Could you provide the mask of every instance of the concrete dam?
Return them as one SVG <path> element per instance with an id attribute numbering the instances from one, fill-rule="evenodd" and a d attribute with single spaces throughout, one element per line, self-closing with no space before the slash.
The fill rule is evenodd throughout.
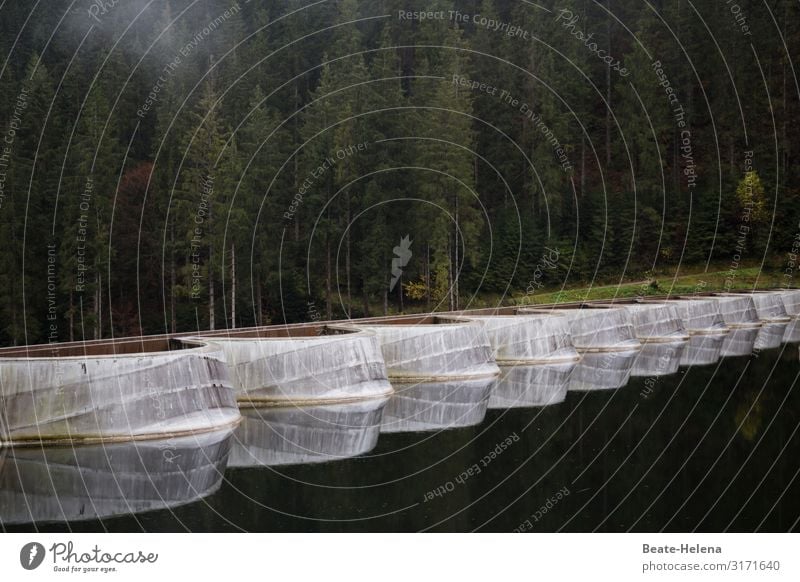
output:
<path id="1" fill-rule="evenodd" d="M 0 445 L 14 445 L 14 457 L 27 464 L 38 462 L 35 454 L 24 453 L 24 445 L 119 443 L 144 439 L 171 439 L 236 430 L 238 435 L 229 456 L 232 466 L 320 462 L 371 450 L 380 433 L 435 430 L 481 423 L 487 409 L 544 406 L 563 401 L 567 392 L 620 388 L 632 377 L 655 377 L 675 373 L 679 366 L 712 365 L 724 357 L 746 355 L 800 340 L 800 290 L 778 290 L 512 307 L 290 325 L 5 348 L 0 350 Z M 197 490 L 211 490 L 215 484 L 203 478 Z M 155 493 L 133 491 L 145 504 Z"/>

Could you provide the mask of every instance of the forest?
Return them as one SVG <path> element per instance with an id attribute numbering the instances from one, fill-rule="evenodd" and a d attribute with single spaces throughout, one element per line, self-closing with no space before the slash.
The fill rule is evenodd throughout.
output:
<path id="1" fill-rule="evenodd" d="M 800 243 L 800 196 L 795 146 L 800 147 L 800 84 L 794 61 L 800 46 L 800 4 L 788 0 L 691 2 L 687 0 L 283 0 L 88 0 L 40 2 L 22 0 L 0 4 L 0 346 L 345 318 L 407 311 L 461 309 L 488 297 L 504 301 L 550 287 L 644 278 L 655 269 L 735 268 L 749 261 L 784 272 L 790 286 Z"/>

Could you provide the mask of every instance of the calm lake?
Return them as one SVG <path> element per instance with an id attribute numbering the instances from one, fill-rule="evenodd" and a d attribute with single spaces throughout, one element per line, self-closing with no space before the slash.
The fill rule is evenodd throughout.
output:
<path id="1" fill-rule="evenodd" d="M 0 449 L 0 518 L 4 531 L 265 531 L 269 532 L 342 531 L 796 531 L 800 517 L 800 390 L 796 389 L 800 364 L 797 343 L 780 343 L 785 325 L 755 332 L 745 331 L 728 337 L 694 336 L 690 345 L 648 346 L 644 352 L 588 355 L 579 365 L 504 369 L 501 381 L 398 386 L 392 399 L 303 409 L 258 409 L 243 411 L 245 419 L 235 433 L 219 433 L 173 440 L 75 448 Z"/>

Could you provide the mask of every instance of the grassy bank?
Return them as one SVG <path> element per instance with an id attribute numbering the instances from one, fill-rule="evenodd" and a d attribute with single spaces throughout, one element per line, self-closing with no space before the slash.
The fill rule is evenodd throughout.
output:
<path id="1" fill-rule="evenodd" d="M 730 271 L 726 270 L 689 274 L 676 277 L 672 274 L 655 275 L 648 280 L 609 285 L 596 285 L 570 289 L 545 290 L 541 293 L 517 295 L 513 299 L 513 303 L 519 305 L 555 303 L 643 296 L 650 295 L 685 294 L 714 291 L 763 289 L 779 287 L 784 284 L 780 271 L 766 270 L 757 266 L 738 268 L 733 279 L 729 281 Z"/>

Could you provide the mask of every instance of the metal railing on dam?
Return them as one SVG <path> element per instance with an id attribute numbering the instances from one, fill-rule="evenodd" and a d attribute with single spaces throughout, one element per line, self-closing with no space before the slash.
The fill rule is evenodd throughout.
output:
<path id="1" fill-rule="evenodd" d="M 242 422 L 242 408 L 335 404 L 391 397 L 384 411 L 380 431 L 423 430 L 430 426 L 471 424 L 489 407 L 504 406 L 524 383 L 531 391 L 522 400 L 532 406 L 552 403 L 569 391 L 623 386 L 631 375 L 663 375 L 675 372 L 679 365 L 710 364 L 725 356 L 745 355 L 799 335 L 795 325 L 800 309 L 800 290 L 592 301 L 567 304 L 491 308 L 431 314 L 376 317 L 361 319 L 16 347 L 0 349 L 0 444 L 118 441 L 210 432 Z M 246 430 L 258 431 L 257 424 L 245 413 Z M 598 387 L 598 370 L 603 370 L 606 382 Z M 352 442 L 354 450 L 367 445 L 368 440 Z"/>

